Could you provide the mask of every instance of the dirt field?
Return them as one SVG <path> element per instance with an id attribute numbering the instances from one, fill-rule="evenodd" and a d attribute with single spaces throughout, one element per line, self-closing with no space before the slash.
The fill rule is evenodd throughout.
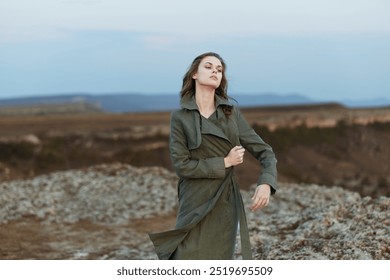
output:
<path id="1" fill-rule="evenodd" d="M 175 213 L 171 215 L 145 219 L 138 219 L 126 225 L 110 226 L 94 224 L 89 221 L 81 221 L 74 224 L 43 224 L 40 220 L 33 217 L 26 217 L 0 226 L 0 259 L 49 259 L 53 260 L 70 259 L 105 259 L 112 258 L 121 259 L 121 255 L 113 256 L 112 253 L 118 251 L 118 248 L 139 248 L 150 242 L 147 235 L 149 232 L 158 231 L 162 231 L 174 226 L 175 220 Z M 138 249 L 132 259 L 142 259 Z M 127 259 L 129 252 L 125 252 L 123 259 Z M 149 254 L 146 258 L 150 258 Z"/>

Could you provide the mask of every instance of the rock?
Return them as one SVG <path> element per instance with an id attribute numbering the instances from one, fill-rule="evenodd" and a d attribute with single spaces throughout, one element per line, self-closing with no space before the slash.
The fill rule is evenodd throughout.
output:
<path id="1" fill-rule="evenodd" d="M 41 145 L 41 141 L 36 135 L 32 134 L 28 134 L 28 135 L 23 136 L 21 140 L 21 141 L 31 144 L 35 146 Z"/>
<path id="2" fill-rule="evenodd" d="M 176 175 L 160 167 L 150 167 L 136 168 L 129 165 L 119 163 L 98 165 L 86 169 L 65 171 L 37 177 L 31 180 L 20 180 L 0 183 L 0 222 L 3 228 L 7 223 L 25 223 L 24 217 L 32 217 L 39 220 L 42 225 L 37 228 L 47 232 L 73 232 L 74 239 L 51 241 L 50 246 L 55 252 L 36 254 L 39 258 L 96 259 L 157 259 L 153 247 L 146 233 L 153 225 L 148 223 L 153 220 L 164 225 L 166 215 L 171 215 L 177 207 Z M 276 195 L 271 198 L 270 205 L 262 210 L 255 212 L 247 211 L 248 226 L 255 259 L 390 259 L 390 198 L 382 196 L 374 199 L 370 197 L 361 197 L 358 193 L 350 192 L 338 187 L 329 187 L 313 185 L 281 183 Z M 249 208 L 255 185 L 248 191 L 241 191 L 245 206 Z M 148 229 L 133 226 L 133 221 L 143 221 L 142 226 L 148 225 Z M 236 252 L 236 259 L 241 258 L 239 245 Z M 91 225 L 98 227 L 94 229 Z"/>
<path id="3" fill-rule="evenodd" d="M 9 168 L 4 164 L 0 162 L 0 181 L 7 180 L 10 178 L 11 172 L 10 168 Z"/>

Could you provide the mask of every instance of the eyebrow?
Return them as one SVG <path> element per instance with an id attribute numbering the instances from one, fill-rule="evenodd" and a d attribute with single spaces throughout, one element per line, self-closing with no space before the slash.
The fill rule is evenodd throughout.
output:
<path id="1" fill-rule="evenodd" d="M 206 61 L 205 64 L 208 64 L 206 63 L 213 65 L 213 63 Z M 221 65 L 217 65 L 217 69 L 219 67 L 220 68 L 224 67 Z"/>

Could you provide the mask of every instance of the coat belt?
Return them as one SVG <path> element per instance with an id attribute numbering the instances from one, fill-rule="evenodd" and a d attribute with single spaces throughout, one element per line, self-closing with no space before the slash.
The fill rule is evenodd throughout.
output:
<path id="1" fill-rule="evenodd" d="M 251 260 L 252 258 L 252 254 L 248 229 L 247 222 L 244 205 L 243 202 L 242 197 L 239 190 L 235 176 L 234 174 L 232 179 L 233 183 L 233 188 L 235 196 L 237 199 L 236 205 L 237 213 L 239 213 L 239 217 L 240 233 L 241 244 L 242 258 L 245 260 Z"/>

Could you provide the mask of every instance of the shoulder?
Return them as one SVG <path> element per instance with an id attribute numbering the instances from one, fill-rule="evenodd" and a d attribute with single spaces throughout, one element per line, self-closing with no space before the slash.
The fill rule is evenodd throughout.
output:
<path id="1" fill-rule="evenodd" d="M 249 124 L 247 120 L 241 111 L 237 106 L 234 106 L 232 112 L 232 116 L 234 120 L 239 128 L 246 128 L 250 125 Z"/>
<path id="2" fill-rule="evenodd" d="M 195 112 L 194 110 L 182 109 L 184 108 L 173 111 L 171 114 L 171 122 L 175 122 L 186 123 L 194 120 L 194 116 Z"/>
<path id="3" fill-rule="evenodd" d="M 171 118 L 177 118 L 184 117 L 190 115 L 194 114 L 193 113 L 192 110 L 187 110 L 189 109 L 180 108 L 182 109 L 178 109 L 171 112 Z"/>
<path id="4" fill-rule="evenodd" d="M 236 106 L 232 106 L 232 115 L 237 119 L 239 119 L 243 117 L 241 113 L 241 110 Z"/>

